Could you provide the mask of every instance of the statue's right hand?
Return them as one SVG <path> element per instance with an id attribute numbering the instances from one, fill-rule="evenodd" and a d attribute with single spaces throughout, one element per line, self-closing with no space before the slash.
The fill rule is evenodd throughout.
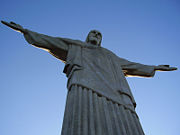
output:
<path id="1" fill-rule="evenodd" d="M 178 69 L 175 67 L 171 67 L 168 65 L 157 65 L 159 66 L 155 66 L 155 70 L 162 71 L 173 71 Z"/>
<path id="2" fill-rule="evenodd" d="M 2 21 L 0 22 L 7 26 L 13 29 L 14 30 L 22 33 L 26 33 L 26 30 L 20 25 L 13 22 L 7 23 L 9 22 Z"/>

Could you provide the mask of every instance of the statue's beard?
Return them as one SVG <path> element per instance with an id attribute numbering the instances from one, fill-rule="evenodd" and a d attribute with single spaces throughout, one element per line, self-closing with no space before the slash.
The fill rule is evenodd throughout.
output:
<path id="1" fill-rule="evenodd" d="M 94 38 L 92 38 L 89 40 L 89 44 L 90 43 L 93 45 L 98 45 L 99 44 L 98 39 Z"/>
<path id="2" fill-rule="evenodd" d="M 92 40 L 91 43 L 91 44 L 96 45 L 97 45 L 97 41 L 96 40 Z"/>

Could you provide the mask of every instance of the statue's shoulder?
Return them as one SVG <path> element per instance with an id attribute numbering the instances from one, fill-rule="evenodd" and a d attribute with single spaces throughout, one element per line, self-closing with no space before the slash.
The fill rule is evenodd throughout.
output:
<path id="1" fill-rule="evenodd" d="M 80 40 L 78 40 L 67 38 L 62 38 L 60 39 L 67 43 L 72 45 L 85 46 L 86 44 L 86 43 Z M 60 37 L 59 36 L 59 38 L 60 38 Z"/>
<path id="2" fill-rule="evenodd" d="M 104 54 L 108 55 L 111 59 L 118 61 L 125 61 L 125 59 L 120 57 L 110 50 L 106 48 L 101 47 L 101 51 L 102 50 Z"/>
<path id="3" fill-rule="evenodd" d="M 103 52 L 107 54 L 112 56 L 116 56 L 116 54 L 110 50 L 106 48 L 102 47 L 100 47 Z"/>

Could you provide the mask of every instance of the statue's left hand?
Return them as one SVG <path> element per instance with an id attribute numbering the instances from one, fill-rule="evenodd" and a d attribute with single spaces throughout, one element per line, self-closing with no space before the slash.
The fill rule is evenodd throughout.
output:
<path id="1" fill-rule="evenodd" d="M 170 71 L 177 70 L 177 68 L 175 67 L 171 67 L 168 65 L 157 65 L 159 66 L 155 66 L 155 70 L 160 71 Z"/>
<path id="2" fill-rule="evenodd" d="M 9 22 L 2 21 L 0 22 L 7 26 L 13 29 L 14 30 L 25 34 L 26 32 L 26 30 L 20 25 L 13 22 L 7 23 Z"/>

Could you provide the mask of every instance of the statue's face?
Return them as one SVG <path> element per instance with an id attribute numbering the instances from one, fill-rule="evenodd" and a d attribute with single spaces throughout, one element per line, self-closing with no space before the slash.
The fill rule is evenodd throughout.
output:
<path id="1" fill-rule="evenodd" d="M 88 42 L 94 45 L 100 45 L 102 38 L 102 36 L 100 32 L 96 30 L 93 30 L 89 32 L 88 37 Z"/>

